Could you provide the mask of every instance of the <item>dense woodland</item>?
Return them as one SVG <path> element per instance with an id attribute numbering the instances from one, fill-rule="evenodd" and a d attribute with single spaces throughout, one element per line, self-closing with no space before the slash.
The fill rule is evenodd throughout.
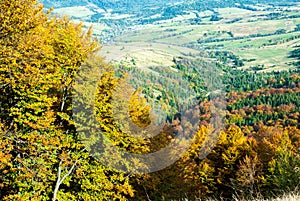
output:
<path id="1" fill-rule="evenodd" d="M 299 69 L 265 73 L 237 70 L 242 64 L 238 57 L 226 52 L 210 53 L 207 60 L 180 58 L 174 58 L 174 65 L 167 68 L 152 67 L 146 72 L 125 65 L 109 66 L 96 54 L 100 47 L 99 42 L 92 37 L 92 29 L 84 32 L 81 24 L 75 24 L 67 18 L 57 18 L 44 11 L 42 6 L 34 0 L 13 1 L 3 0 L 0 4 L 0 104 L 0 200 L 168 200 L 193 200 L 215 196 L 230 200 L 234 196 L 245 198 L 254 197 L 258 194 L 266 197 L 270 197 L 294 190 L 300 183 L 300 126 L 299 122 L 300 82 Z M 95 135 L 83 136 L 86 130 L 100 128 L 107 139 L 123 151 L 141 154 L 150 153 L 158 150 L 175 140 L 180 127 L 188 127 L 174 117 L 189 100 L 190 93 L 185 93 L 185 87 L 189 88 L 199 107 L 199 124 L 193 136 L 193 143 L 179 160 L 162 170 L 145 174 L 137 173 L 121 158 L 108 151 L 100 157 L 112 157 L 116 164 L 123 163 L 131 172 L 123 172 L 105 165 L 88 150 L 94 143 L 87 145 L 84 141 L 89 137 L 104 142 L 104 138 Z M 166 124 L 157 136 L 145 139 L 135 138 L 128 133 L 126 128 L 119 128 L 115 116 L 121 119 L 126 119 L 125 111 L 114 108 L 127 104 L 129 108 L 129 117 L 139 127 L 145 127 L 151 123 L 149 117 L 151 108 L 145 101 L 162 104 L 167 114 Z M 223 91 L 226 104 L 223 111 L 224 125 L 218 132 L 219 137 L 215 146 L 205 158 L 199 158 L 199 153 L 216 125 L 211 122 L 217 107 L 223 104 L 220 97 L 213 92 L 217 90 Z M 82 108 L 91 116 L 95 116 L 96 122 L 92 122 L 76 111 L 76 107 Z M 299 46 L 289 55 L 299 60 Z M 130 83 L 137 90 L 130 90 L 127 71 L 133 78 Z M 130 94 L 131 98 L 126 101 L 125 94 Z M 136 161 L 136 166 L 143 165 L 141 161 Z M 116 97 L 115 90 L 123 92 Z M 80 130 L 77 123 L 85 126 Z M 139 96 L 140 91 L 144 93 L 144 97 Z M 116 105 L 115 99 L 122 101 Z"/>

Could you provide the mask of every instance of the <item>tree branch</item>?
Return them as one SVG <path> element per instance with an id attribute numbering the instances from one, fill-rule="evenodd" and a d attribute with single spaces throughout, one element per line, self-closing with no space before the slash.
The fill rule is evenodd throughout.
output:
<path id="1" fill-rule="evenodd" d="M 57 179 L 53 195 L 53 197 L 52 201 L 56 201 L 57 199 L 57 194 L 60 186 L 63 182 L 72 172 L 79 160 L 76 160 L 74 164 L 71 167 L 67 173 L 61 178 L 61 169 L 62 161 L 64 160 L 61 160 L 58 167 Z"/>

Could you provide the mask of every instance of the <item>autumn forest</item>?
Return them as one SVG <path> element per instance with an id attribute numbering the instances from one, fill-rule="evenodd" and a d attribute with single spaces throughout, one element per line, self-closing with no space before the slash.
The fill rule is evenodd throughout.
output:
<path id="1" fill-rule="evenodd" d="M 0 195 L 0 200 L 34 201 L 105 200 L 205 200 L 209 198 L 231 200 L 235 197 L 246 200 L 257 197 L 272 198 L 290 192 L 299 192 L 300 181 L 300 45 L 294 47 L 289 56 L 294 62 L 290 68 L 262 71 L 263 66 L 256 65 L 251 68 L 241 68 L 246 61 L 227 50 L 219 48 L 214 51 L 200 49 L 195 58 L 192 53 L 172 58 L 172 64 L 167 67 L 163 66 L 139 67 L 134 61 L 110 64 L 99 53 L 103 45 L 93 32 L 93 27 L 88 27 L 67 17 L 52 15 L 52 9 L 45 9 L 43 5 L 35 0 L 1 0 L 0 5 Z M 141 157 L 164 150 L 170 144 L 175 146 L 167 152 L 154 157 Z M 154 119 L 160 126 L 154 125 Z M 295 40 L 300 37 L 295 37 L 289 40 Z M 154 105 L 161 105 L 158 109 Z"/>

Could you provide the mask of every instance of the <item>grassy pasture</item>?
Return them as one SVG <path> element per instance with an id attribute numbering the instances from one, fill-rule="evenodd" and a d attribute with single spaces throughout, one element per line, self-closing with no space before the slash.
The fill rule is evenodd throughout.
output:
<path id="1" fill-rule="evenodd" d="M 289 50 L 284 48 L 278 48 L 274 49 L 270 47 L 266 47 L 266 48 L 257 49 L 257 48 L 248 49 L 235 52 L 235 53 L 243 59 L 244 58 L 251 59 L 255 59 L 254 61 L 248 62 L 244 62 L 246 66 L 242 68 L 247 68 L 251 66 L 262 65 L 263 65 L 266 70 L 271 70 L 270 67 L 274 70 L 281 70 L 289 68 L 289 62 L 291 62 L 291 60 L 287 59 L 288 54 Z"/>
<path id="2" fill-rule="evenodd" d="M 202 37 L 204 33 L 209 33 L 221 31 L 231 32 L 234 37 L 248 36 L 252 34 L 264 34 L 273 33 L 279 29 L 284 29 L 287 31 L 292 31 L 295 27 L 295 25 L 300 23 L 300 17 L 299 19 L 287 20 L 274 20 L 251 22 L 242 23 L 224 24 L 219 23 L 204 25 L 191 25 L 183 24 L 179 25 L 159 26 L 160 25 L 147 26 L 143 29 L 134 31 L 117 38 L 116 41 L 138 42 L 147 41 L 153 41 L 163 43 L 181 45 L 193 42 Z M 216 38 L 223 38 L 222 36 Z M 224 38 L 227 38 L 230 36 L 228 36 Z"/>
<path id="3" fill-rule="evenodd" d="M 290 68 L 293 61 L 288 55 L 294 45 L 300 45 L 300 40 L 296 39 L 288 42 L 284 41 L 288 38 L 299 35 L 300 32 L 294 32 L 294 28 L 300 23 L 300 18 L 278 19 L 266 20 L 269 14 L 275 12 L 283 12 L 283 16 L 294 16 L 300 8 L 288 7 L 279 7 L 274 10 L 263 10 L 271 7 L 267 5 L 261 5 L 259 11 L 253 11 L 237 8 L 225 8 L 215 9 L 223 19 L 219 21 L 209 22 L 209 18 L 213 13 L 209 11 L 198 13 L 199 16 L 206 17 L 199 25 L 191 25 L 188 20 L 194 16 L 191 10 L 189 15 L 179 16 L 175 19 L 166 21 L 162 23 L 149 25 L 143 25 L 135 27 L 132 31 L 126 33 L 116 38 L 114 44 L 103 48 L 103 54 L 107 57 L 109 61 L 118 61 L 127 60 L 134 61 L 135 65 L 148 66 L 154 65 L 155 66 L 160 65 L 165 66 L 170 65 L 174 56 L 186 56 L 188 53 L 194 55 L 199 54 L 199 49 L 209 47 L 212 49 L 225 50 L 231 51 L 245 61 L 245 69 L 257 65 L 263 65 L 266 70 Z M 256 34 L 272 34 L 280 29 L 284 29 L 287 34 L 274 35 L 259 37 L 236 39 L 232 37 L 245 37 Z M 198 44 L 197 40 L 218 39 L 224 38 L 228 41 L 212 42 L 206 42 Z M 243 18 L 235 23 L 227 23 L 238 18 Z M 275 41 L 280 41 L 280 43 L 273 45 Z M 249 58 L 253 60 L 248 63 Z"/>
<path id="4" fill-rule="evenodd" d="M 287 57 L 289 56 L 289 52 L 293 50 L 293 46 L 296 44 L 300 45 L 300 39 L 297 39 L 292 41 L 274 46 L 270 46 L 259 48 L 237 49 L 232 51 L 237 55 L 241 57 L 239 58 L 246 59 L 255 59 L 254 61 L 248 62 L 244 62 L 246 68 L 257 65 L 263 65 L 266 69 L 266 71 L 277 70 L 281 70 L 294 67 L 291 67 L 291 63 L 295 61 L 294 59 Z"/>
<path id="5" fill-rule="evenodd" d="M 82 18 L 95 14 L 95 12 L 94 12 L 87 7 L 85 6 L 73 6 L 75 7 L 70 7 L 58 8 L 53 11 L 54 14 L 62 15 L 66 15 L 72 17 L 78 18 Z"/>
<path id="6" fill-rule="evenodd" d="M 245 18 L 250 17 L 248 16 L 254 15 L 255 12 L 253 11 L 248 10 L 239 8 L 231 8 L 227 7 L 229 8 L 218 8 L 214 10 L 217 11 L 220 15 L 222 17 L 226 20 L 230 19 L 239 18 L 242 16 Z"/>
<path id="7" fill-rule="evenodd" d="M 295 36 L 299 36 L 300 32 L 296 32 L 294 33 L 290 33 L 278 35 L 274 35 L 261 37 L 251 38 L 246 38 L 237 40 L 233 40 L 218 42 L 204 43 L 203 46 L 206 47 L 224 46 L 222 47 L 228 50 L 242 49 L 253 48 L 260 48 L 264 46 L 272 46 L 276 48 L 277 45 L 272 45 L 272 43 L 277 41 L 280 43 L 284 43 L 284 41 L 291 37 Z M 294 42 L 299 42 L 295 38 Z"/>
<path id="8" fill-rule="evenodd" d="M 168 66 L 173 64 L 173 57 L 192 54 L 193 55 L 198 54 L 199 51 L 189 48 L 184 47 L 158 43 L 144 42 L 136 42 L 134 43 L 117 43 L 110 45 L 105 45 L 100 52 L 101 55 L 105 57 L 105 61 L 113 63 L 125 63 L 139 67 L 160 66 Z"/>

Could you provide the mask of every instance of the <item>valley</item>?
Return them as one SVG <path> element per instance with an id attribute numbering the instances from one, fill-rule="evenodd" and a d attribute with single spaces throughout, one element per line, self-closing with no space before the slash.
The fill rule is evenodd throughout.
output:
<path id="1" fill-rule="evenodd" d="M 259 11 L 253 11 L 237 8 L 221 8 L 217 10 L 221 19 L 217 21 L 210 21 L 212 12 L 201 12 L 204 20 L 198 24 L 191 23 L 191 15 L 181 16 L 158 24 L 142 26 L 115 38 L 113 42 L 103 48 L 105 57 L 117 61 L 123 61 L 134 60 L 137 66 L 150 66 L 154 64 L 153 61 L 163 61 L 167 60 L 170 62 L 156 62 L 160 65 L 169 65 L 172 58 L 168 55 L 179 56 L 190 56 L 195 57 L 204 56 L 212 52 L 223 51 L 227 51 L 231 52 L 243 61 L 243 65 L 237 67 L 244 69 L 252 69 L 259 66 L 263 71 L 281 70 L 296 67 L 292 64 L 294 60 L 288 57 L 293 48 L 300 44 L 298 27 L 300 22 L 300 17 L 294 18 L 289 7 L 281 7 L 271 11 L 267 10 Z M 124 50 L 122 53 L 118 52 L 119 47 Z M 267 17 L 272 15 L 276 16 L 278 15 L 284 17 Z M 149 54 L 140 54 L 140 52 L 149 52 Z M 138 49 L 128 48 L 133 46 L 138 47 Z M 156 57 L 158 53 L 161 57 Z"/>
<path id="2" fill-rule="evenodd" d="M 155 3 L 153 1 L 136 3 L 130 1 L 102 2 L 74 2 L 65 7 L 59 3 L 53 4 L 57 6 L 53 13 L 60 15 L 67 15 L 76 21 L 83 21 L 86 27 L 93 26 L 94 36 L 98 37 L 103 46 L 101 53 L 108 62 L 125 64 L 139 67 L 162 66 L 170 66 L 174 57 L 187 57 L 198 58 L 209 57 L 216 52 L 230 52 L 240 59 L 241 63 L 235 68 L 252 70 L 267 71 L 290 69 L 295 69 L 294 59 L 290 57 L 290 52 L 300 44 L 299 36 L 300 32 L 300 4 L 296 2 L 283 2 L 279 3 L 273 2 L 256 4 L 249 2 L 229 2 L 221 4 L 217 3 L 206 4 L 196 1 L 181 2 L 165 1 L 159 1 Z"/>
<path id="3" fill-rule="evenodd" d="M 66 200 L 127 201 L 204 200 L 269 201 L 300 200 L 300 86 L 300 0 L 204 0 L 42 0 L 2 0 L 0 4 L 0 150 L 0 200 L 6 201 L 17 200 Z"/>

